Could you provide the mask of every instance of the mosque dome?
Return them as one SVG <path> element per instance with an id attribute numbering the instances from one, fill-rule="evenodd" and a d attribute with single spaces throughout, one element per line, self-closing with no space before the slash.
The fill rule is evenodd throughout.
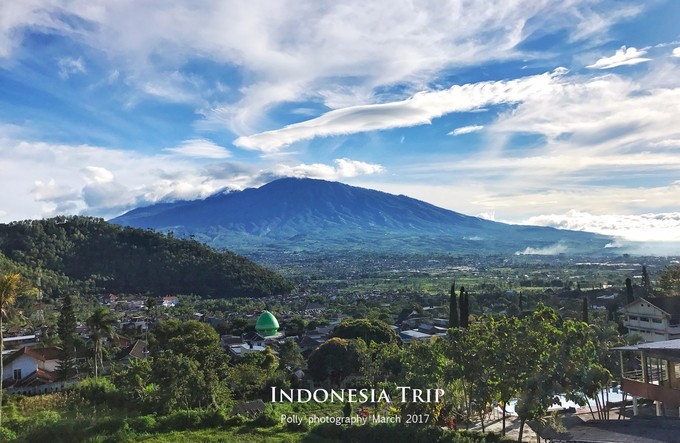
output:
<path id="1" fill-rule="evenodd" d="M 270 336 L 276 335 L 279 328 L 279 324 L 275 316 L 271 313 L 265 310 L 259 317 L 256 323 L 256 329 L 258 333 L 265 337 Z"/>

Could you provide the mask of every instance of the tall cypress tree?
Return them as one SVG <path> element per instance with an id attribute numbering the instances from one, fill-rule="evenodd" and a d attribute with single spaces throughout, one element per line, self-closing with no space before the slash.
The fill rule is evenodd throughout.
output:
<path id="1" fill-rule="evenodd" d="M 642 274 L 641 283 L 645 296 L 649 296 L 651 292 L 651 284 L 649 276 L 647 269 L 645 265 L 643 265 L 642 268 Z"/>
<path id="2" fill-rule="evenodd" d="M 462 328 L 467 326 L 464 324 L 465 318 L 465 301 L 464 294 L 465 288 L 461 286 L 460 292 L 459 301 L 458 299 L 460 317 L 459 324 Z"/>
<path id="3" fill-rule="evenodd" d="M 521 291 L 519 293 L 519 308 L 520 312 L 523 311 L 523 295 Z"/>
<path id="4" fill-rule="evenodd" d="M 630 278 L 626 278 L 625 282 L 626 288 L 626 297 L 627 303 L 632 303 L 634 300 L 634 294 L 632 284 L 632 282 Z"/>
<path id="5" fill-rule="evenodd" d="M 73 377 L 76 373 L 76 353 L 75 348 L 76 328 L 77 324 L 71 297 L 67 292 L 63 299 L 57 326 L 58 335 L 61 341 L 62 349 L 58 365 L 57 371 L 61 379 L 67 379 Z"/>
<path id="6" fill-rule="evenodd" d="M 459 302 L 460 312 L 460 326 L 464 328 L 468 327 L 469 321 L 469 296 L 467 292 L 464 287 L 461 287 L 460 294 Z"/>
<path id="7" fill-rule="evenodd" d="M 451 286 L 450 295 L 450 303 L 449 324 L 449 328 L 456 328 L 460 326 L 457 305 L 455 289 L 455 279 Z"/>
<path id="8" fill-rule="evenodd" d="M 589 323 L 588 301 L 587 297 L 584 297 L 582 303 L 582 321 L 586 323 Z"/>

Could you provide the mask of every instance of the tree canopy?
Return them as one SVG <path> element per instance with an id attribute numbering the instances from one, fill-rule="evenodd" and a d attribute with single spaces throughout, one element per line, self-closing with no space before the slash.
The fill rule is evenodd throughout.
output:
<path id="1" fill-rule="evenodd" d="M 148 230 L 137 229 L 110 224 L 101 219 L 84 217 L 65 217 L 43 220 L 32 220 L 0 225 L 0 252 L 19 265 L 43 270 L 49 274 L 44 290 L 50 295 L 67 286 L 63 279 L 86 283 L 88 288 L 118 293 L 149 293 L 158 295 L 179 294 L 195 294 L 203 297 L 218 298 L 244 296 L 263 296 L 289 292 L 292 288 L 291 284 L 278 275 L 242 257 L 227 251 L 220 252 L 193 240 L 181 239 Z"/>

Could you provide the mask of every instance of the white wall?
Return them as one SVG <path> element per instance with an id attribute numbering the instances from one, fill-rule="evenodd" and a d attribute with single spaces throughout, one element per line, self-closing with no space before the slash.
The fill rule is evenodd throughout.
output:
<path id="1" fill-rule="evenodd" d="M 15 369 L 21 369 L 21 377 L 23 378 L 35 371 L 36 371 L 38 367 L 37 362 L 34 358 L 26 355 L 22 355 L 17 358 L 8 364 L 4 365 L 4 380 L 13 379 Z"/>

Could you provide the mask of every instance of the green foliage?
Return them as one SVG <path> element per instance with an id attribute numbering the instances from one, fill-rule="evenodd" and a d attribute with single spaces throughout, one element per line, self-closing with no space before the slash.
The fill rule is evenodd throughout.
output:
<path id="1" fill-rule="evenodd" d="M 455 287 L 456 285 L 454 280 L 451 286 L 450 294 L 449 307 L 449 322 L 448 324 L 449 328 L 456 328 L 460 326 L 460 321 L 457 306 Z"/>
<path id="2" fill-rule="evenodd" d="M 154 332 L 155 341 L 151 343 L 151 350 L 154 355 L 158 354 L 161 350 L 170 351 L 176 354 L 181 354 L 202 361 L 206 354 L 213 352 L 217 352 L 224 353 L 220 347 L 220 338 L 217 333 L 209 324 L 193 320 L 184 322 L 176 320 L 171 320 L 159 323 Z"/>
<path id="3" fill-rule="evenodd" d="M 61 379 L 68 379 L 72 377 L 76 374 L 76 328 L 77 324 L 72 301 L 70 293 L 66 293 L 63 299 L 57 324 L 58 335 L 61 342 L 62 349 L 58 365 L 58 372 Z"/>
<path id="4" fill-rule="evenodd" d="M 44 289 L 48 295 L 59 296 L 58 286 L 73 287 L 92 292 L 95 288 L 116 293 L 191 294 L 214 298 L 244 296 L 262 296 L 290 292 L 292 285 L 276 274 L 230 252 L 219 252 L 195 241 L 178 239 L 148 230 L 133 229 L 108 223 L 101 219 L 82 217 L 68 217 L 56 219 L 23 221 L 0 225 L 0 251 L 20 266 L 43 270 L 52 278 L 46 279 Z"/>
<path id="5" fill-rule="evenodd" d="M 0 441 L 5 442 L 7 442 L 15 440 L 17 436 L 15 432 L 5 427 L 0 427 Z"/>
<path id="6" fill-rule="evenodd" d="M 279 418 L 272 407 L 270 405 L 266 410 L 255 418 L 252 423 L 254 427 L 265 428 L 273 427 L 279 424 Z"/>
<path id="7" fill-rule="evenodd" d="M 149 433 L 153 432 L 156 428 L 157 424 L 156 417 L 152 415 L 144 415 L 146 416 L 132 417 L 125 420 L 129 428 L 133 431 L 137 433 Z"/>
<path id="8" fill-rule="evenodd" d="M 680 264 L 676 264 L 667 266 L 661 273 L 658 280 L 659 282 L 659 286 L 666 291 L 671 295 L 680 295 Z"/>
<path id="9" fill-rule="evenodd" d="M 338 386 L 343 379 L 349 375 L 356 373 L 360 370 L 360 355 L 356 341 L 339 338 L 331 338 L 325 342 L 311 354 L 308 360 L 308 364 L 309 372 L 313 379 L 319 381 L 329 379 L 333 385 Z"/>
<path id="10" fill-rule="evenodd" d="M 315 435 L 334 441 L 365 442 L 416 443 L 503 443 L 512 441 L 497 434 L 466 431 L 451 431 L 432 426 L 405 426 L 401 424 L 382 424 L 359 426 L 339 426 L 332 424 L 322 424 L 312 428 L 311 432 Z"/>
<path id="11" fill-rule="evenodd" d="M 279 352 L 279 360 L 281 368 L 288 368 L 292 369 L 299 368 L 306 368 L 306 362 L 302 354 L 300 347 L 294 339 L 286 339 L 279 347 L 278 354 Z"/>
<path id="12" fill-rule="evenodd" d="M 368 344 L 372 342 L 383 343 L 393 343 L 401 341 L 397 335 L 387 323 L 379 320 L 375 320 L 371 321 L 366 319 L 348 319 L 343 321 L 334 328 L 331 336 L 346 339 L 361 339 Z"/>
<path id="13" fill-rule="evenodd" d="M 92 377 L 84 379 L 72 389 L 80 399 L 90 405 L 97 405 L 118 406 L 124 403 L 124 399 L 116 386 L 107 378 L 99 378 Z"/>

